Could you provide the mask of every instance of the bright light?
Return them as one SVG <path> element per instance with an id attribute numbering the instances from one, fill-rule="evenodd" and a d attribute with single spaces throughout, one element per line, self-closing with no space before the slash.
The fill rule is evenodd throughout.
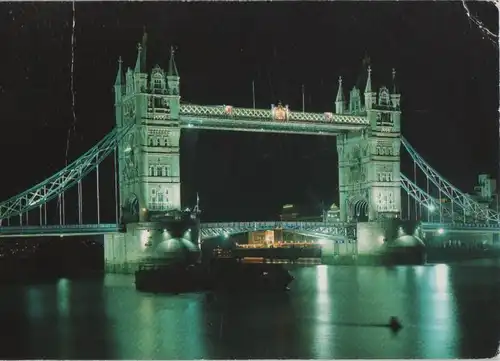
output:
<path id="1" fill-rule="evenodd" d="M 324 239 L 320 239 L 318 240 L 318 244 L 319 244 L 323 246 L 325 246 L 328 242 L 328 240 Z"/>
<path id="2" fill-rule="evenodd" d="M 123 151 L 127 153 L 131 151 L 131 147 L 128 147 Z"/>
<path id="3" fill-rule="evenodd" d="M 439 228 L 437 231 L 438 234 L 443 234 L 444 233 L 444 229 L 443 228 Z"/>
<path id="4" fill-rule="evenodd" d="M 427 204 L 427 208 L 429 212 L 433 212 L 435 210 L 435 206 L 433 204 L 429 204 L 428 206 Z"/>

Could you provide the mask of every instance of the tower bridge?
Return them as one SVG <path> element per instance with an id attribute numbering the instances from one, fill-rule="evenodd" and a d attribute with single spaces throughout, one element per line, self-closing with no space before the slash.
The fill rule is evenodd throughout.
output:
<path id="1" fill-rule="evenodd" d="M 115 128 L 95 146 L 71 164 L 39 184 L 0 203 L 0 237 L 92 235 L 105 235 L 106 263 L 126 265 L 131 270 L 153 249 L 161 247 L 169 238 L 155 218 L 171 210 L 182 209 L 180 157 L 180 135 L 183 128 L 297 134 L 331 135 L 336 137 L 338 154 L 340 222 L 254 222 L 202 223 L 195 243 L 207 238 L 257 230 L 280 228 L 328 239 L 357 242 L 357 253 L 372 253 L 393 234 L 404 228 L 403 219 L 422 221 L 420 228 L 425 234 L 470 233 L 497 235 L 500 231 L 500 217 L 498 213 L 483 206 L 454 186 L 431 167 L 401 135 L 401 120 L 400 95 L 395 71 L 392 72 L 392 85 L 375 87 L 372 83 L 371 68 L 367 68 L 367 79 L 362 98 L 360 89 L 353 87 L 346 98 L 341 77 L 332 108 L 319 113 L 294 111 L 287 105 L 272 105 L 267 109 L 240 108 L 229 105 L 196 105 L 181 101 L 180 77 L 172 50 L 166 71 L 156 65 L 150 72 L 146 68 L 144 42 L 138 46 L 135 67 L 124 69 L 120 57 L 114 88 Z M 112 223 L 101 221 L 99 165 L 112 154 L 114 167 L 115 219 Z M 90 212 L 96 216 L 94 222 L 83 222 L 83 182 L 92 172 L 96 178 L 96 208 Z M 412 180 L 400 172 L 401 151 L 407 151 L 419 171 L 426 177 L 426 187 L 419 187 L 415 171 Z M 77 218 L 70 220 L 68 208 L 76 209 Z M 70 194 L 76 195 L 75 204 L 67 204 Z M 446 205 L 440 201 L 443 196 L 450 200 Z M 49 222 L 51 218 L 56 220 L 54 225 Z"/>

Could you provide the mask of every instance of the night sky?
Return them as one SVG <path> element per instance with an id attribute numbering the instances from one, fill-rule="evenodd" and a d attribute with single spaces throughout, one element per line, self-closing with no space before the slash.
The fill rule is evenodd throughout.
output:
<path id="1" fill-rule="evenodd" d="M 5 199 L 42 180 L 64 166 L 68 132 L 71 128 L 69 159 L 74 160 L 114 127 L 113 86 L 117 68 L 117 58 L 121 55 L 126 66 L 134 67 L 137 45 L 145 25 L 148 33 L 148 68 L 158 64 L 166 69 L 170 45 L 175 45 L 177 66 L 181 77 L 182 101 L 198 104 L 227 104 L 252 107 L 252 79 L 255 83 L 257 107 L 268 108 L 279 100 L 296 110 L 301 110 L 301 84 L 305 84 L 306 111 L 320 112 L 333 111 L 339 74 L 343 76 L 345 86 L 350 89 L 359 77 L 363 56 L 371 57 L 374 86 L 389 85 L 392 67 L 396 68 L 402 93 L 402 133 L 428 162 L 462 190 L 471 192 L 479 172 L 498 174 L 498 43 L 469 19 L 462 3 L 458 2 L 383 3 L 379 2 L 341 2 L 205 4 L 171 3 L 76 3 L 74 81 L 76 123 L 72 113 L 71 74 L 72 3 L 0 3 L 0 99 L 1 117 L 0 148 L 2 156 L 0 199 Z M 200 193 L 204 220 L 274 219 L 283 203 L 301 203 L 318 210 L 322 201 L 326 204 L 336 201 L 338 180 L 336 143 L 333 137 L 204 131 L 185 130 L 181 140 L 183 200 L 186 204 L 194 202 L 196 191 Z M 468 4 L 470 12 L 494 34 L 498 34 L 498 13 L 493 3 Z M 105 215 L 112 220 L 112 169 L 101 170 Z M 94 195 L 96 188 L 84 184 L 85 200 Z M 402 170 L 410 175 L 412 167 L 405 156 L 402 161 Z"/>

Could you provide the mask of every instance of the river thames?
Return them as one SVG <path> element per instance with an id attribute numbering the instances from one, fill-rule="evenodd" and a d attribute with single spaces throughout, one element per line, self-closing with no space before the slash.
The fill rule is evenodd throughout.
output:
<path id="1" fill-rule="evenodd" d="M 5 285 L 0 288 L 1 316 L 3 333 L 0 358 L 69 359 L 243 359 L 262 358 L 266 359 L 297 358 L 303 359 L 362 358 L 490 358 L 498 352 L 500 335 L 500 260 L 471 262 L 458 265 L 435 265 L 404 267 L 303 266 L 292 268 L 295 278 L 288 296 L 268 294 L 213 296 L 202 294 L 171 295 L 140 293 L 135 290 L 133 275 L 107 275 L 103 278 L 74 280 L 62 279 L 49 283 L 29 285 Z M 385 326 L 391 316 L 397 316 L 404 327 L 396 334 Z"/>

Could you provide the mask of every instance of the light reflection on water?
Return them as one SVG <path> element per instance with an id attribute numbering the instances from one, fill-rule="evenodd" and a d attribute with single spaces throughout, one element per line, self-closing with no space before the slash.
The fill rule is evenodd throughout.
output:
<path id="1" fill-rule="evenodd" d="M 0 289 L 1 314 L 4 328 L 10 331 L 4 347 L 0 349 L 0 358 L 80 358 L 117 359 L 286 358 L 317 359 L 348 358 L 436 358 L 491 357 L 498 348 L 500 333 L 499 321 L 500 283 L 493 275 L 499 273 L 499 267 L 459 267 L 442 265 L 386 268 L 366 267 L 334 267 L 321 265 L 291 269 L 296 278 L 288 295 L 221 296 L 212 299 L 203 294 L 170 295 L 139 293 L 134 290 L 133 277 L 120 275 L 107 275 L 104 282 L 97 280 L 61 280 L 52 284 L 24 286 L 5 286 Z M 403 329 L 396 335 L 380 324 L 387 323 L 390 316 L 397 316 L 403 323 Z"/>
<path id="2" fill-rule="evenodd" d="M 316 303 L 315 307 L 316 315 L 316 321 L 314 326 L 315 340 L 314 358 L 327 359 L 333 354 L 332 352 L 333 342 L 331 342 L 334 330 L 331 324 L 332 319 L 336 316 L 331 313 L 334 309 L 331 303 L 334 299 L 329 292 L 329 276 L 328 267 L 324 265 L 315 266 L 316 274 Z"/>

